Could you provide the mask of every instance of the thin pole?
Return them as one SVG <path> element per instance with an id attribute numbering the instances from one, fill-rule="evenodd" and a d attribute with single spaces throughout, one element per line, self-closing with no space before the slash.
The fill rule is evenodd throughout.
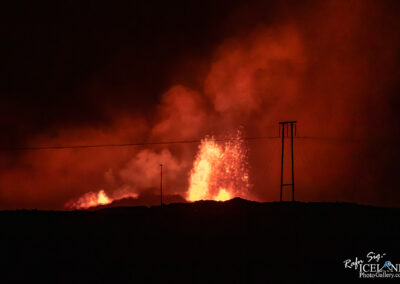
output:
<path id="1" fill-rule="evenodd" d="M 282 127 L 282 147 L 281 164 L 281 182 L 280 199 L 281 203 L 282 201 L 282 197 L 283 181 L 283 169 L 284 153 L 284 137 L 285 131 L 284 133 L 285 128 L 285 124 L 283 122 Z"/>
<path id="2" fill-rule="evenodd" d="M 292 201 L 296 200 L 295 199 L 294 192 L 294 160 L 293 143 L 293 123 L 291 123 L 291 154 L 292 158 L 291 160 L 292 166 L 291 164 L 292 168 Z"/>
<path id="3" fill-rule="evenodd" d="M 160 179 L 161 177 L 160 182 L 160 206 L 164 205 L 163 204 L 162 189 L 162 166 L 164 165 L 160 164 Z"/>

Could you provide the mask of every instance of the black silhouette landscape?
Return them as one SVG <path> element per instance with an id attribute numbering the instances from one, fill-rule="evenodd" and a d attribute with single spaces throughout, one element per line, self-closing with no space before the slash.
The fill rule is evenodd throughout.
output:
<path id="1" fill-rule="evenodd" d="M 119 207 L 90 211 L 46 211 L 24 210 L 0 212 L 2 231 L 0 238 L 0 250 L 2 254 L 2 278 L 6 277 L 12 282 L 24 282 L 71 283 L 77 282 L 98 283 L 141 282 L 164 283 L 211 283 L 265 283 L 275 280 L 296 282 L 317 280 L 329 281 L 342 279 L 355 280 L 359 277 L 355 271 L 344 269 L 343 260 L 363 255 L 371 251 L 385 252 L 394 257 L 391 261 L 396 262 L 395 252 L 399 250 L 400 232 L 398 228 L 400 209 L 393 209 L 342 203 L 259 203 L 236 198 L 227 202 L 204 201 L 149 207 Z"/>

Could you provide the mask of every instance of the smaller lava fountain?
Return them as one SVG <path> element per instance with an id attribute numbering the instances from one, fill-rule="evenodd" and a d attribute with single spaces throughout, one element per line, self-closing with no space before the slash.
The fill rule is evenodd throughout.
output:
<path id="1" fill-rule="evenodd" d="M 73 209 L 85 209 L 96 206 L 108 204 L 112 202 L 112 199 L 108 197 L 104 191 L 105 190 L 101 190 L 97 192 L 89 192 L 85 194 L 78 199 L 73 201 L 68 202 L 65 206 L 66 208 Z"/>
<path id="2" fill-rule="evenodd" d="M 207 137 L 202 140 L 192 169 L 190 173 L 189 184 L 189 189 L 187 195 L 187 200 L 191 201 L 204 200 L 212 200 L 223 201 L 231 199 L 235 197 L 246 197 L 249 186 L 249 181 L 247 155 L 247 148 L 245 147 L 241 132 L 238 130 L 235 136 L 227 139 L 221 143 L 216 141 L 214 137 Z"/>
<path id="3" fill-rule="evenodd" d="M 65 206 L 65 208 L 70 209 L 87 209 L 93 207 L 95 207 L 101 205 L 106 205 L 111 203 L 115 200 L 119 200 L 120 199 L 129 197 L 136 198 L 138 195 L 134 193 L 121 194 L 113 198 L 107 195 L 103 189 L 96 192 L 89 192 L 85 194 L 79 198 L 78 199 L 69 201 Z"/>

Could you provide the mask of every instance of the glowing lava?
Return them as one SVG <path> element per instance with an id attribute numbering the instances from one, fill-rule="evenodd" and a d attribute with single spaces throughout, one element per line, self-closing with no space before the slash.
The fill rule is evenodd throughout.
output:
<path id="1" fill-rule="evenodd" d="M 190 174 L 189 183 L 189 188 L 187 198 L 190 201 L 205 200 L 212 200 L 223 201 L 231 199 L 235 197 L 244 197 L 247 193 L 249 187 L 247 159 L 247 151 L 239 130 L 235 137 L 228 139 L 222 143 L 218 143 L 213 137 L 202 140 L 192 169 Z"/>
<path id="2" fill-rule="evenodd" d="M 87 209 L 91 207 L 95 207 L 96 206 L 109 204 L 115 200 L 130 197 L 136 198 L 138 195 L 134 193 L 120 194 L 114 198 L 108 197 L 104 190 L 101 190 L 97 192 L 89 192 L 85 194 L 76 200 L 72 200 L 68 202 L 65 206 L 65 208 L 70 209 Z"/>
<path id="3" fill-rule="evenodd" d="M 104 191 L 105 190 L 101 190 L 98 192 L 89 192 L 85 194 L 78 199 L 74 201 L 70 201 L 70 202 L 66 204 L 66 207 L 72 209 L 86 209 L 95 206 L 108 204 L 112 202 L 112 199 L 109 198 Z"/>

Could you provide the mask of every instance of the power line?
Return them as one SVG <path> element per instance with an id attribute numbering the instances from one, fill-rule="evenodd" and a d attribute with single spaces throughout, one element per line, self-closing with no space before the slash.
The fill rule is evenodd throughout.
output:
<path id="1" fill-rule="evenodd" d="M 120 147 L 141 146 L 160 145 L 183 144 L 200 143 L 203 139 L 198 139 L 194 140 L 190 140 L 170 141 L 145 142 L 135 143 L 107 144 L 99 144 L 77 145 L 50 146 L 36 146 L 18 147 L 0 148 L 0 150 L 7 151 L 14 151 L 49 150 L 75 149 L 95 148 Z M 278 138 L 278 136 L 261 136 L 257 137 L 249 137 L 237 138 L 215 139 L 206 139 L 209 141 L 221 142 L 243 140 L 254 140 L 271 139 Z"/>
<path id="2" fill-rule="evenodd" d="M 0 151 L 25 151 L 48 150 L 78 149 L 99 148 L 124 147 L 141 146 L 161 145 L 184 144 L 189 144 L 200 143 L 203 139 L 197 139 L 193 140 L 164 141 L 128 143 L 104 144 L 73 145 L 51 146 L 37 146 L 15 147 L 0 147 Z M 353 143 L 358 143 L 364 141 L 360 139 L 345 138 L 327 137 L 305 136 L 298 136 L 293 139 L 310 139 L 315 140 L 336 142 Z M 208 139 L 209 141 L 222 142 L 240 140 L 252 141 L 253 140 L 258 140 L 275 139 L 281 136 L 259 136 L 257 137 L 229 138 L 223 139 Z"/>
<path id="3" fill-rule="evenodd" d="M 372 142 L 384 142 L 387 140 L 377 139 L 369 139 L 342 137 L 326 137 L 320 136 L 322 137 L 316 136 L 298 136 L 294 138 L 305 139 L 317 140 L 322 142 L 326 141 L 331 142 L 349 143 L 353 143 Z"/>

